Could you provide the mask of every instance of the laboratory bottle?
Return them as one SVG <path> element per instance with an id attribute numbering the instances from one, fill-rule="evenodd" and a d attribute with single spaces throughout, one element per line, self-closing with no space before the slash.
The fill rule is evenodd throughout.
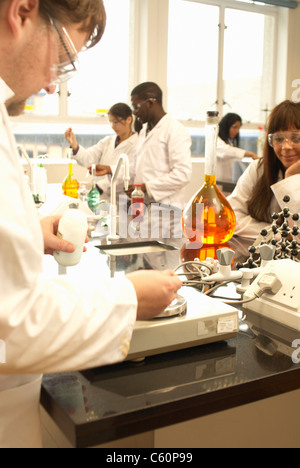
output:
<path id="1" fill-rule="evenodd" d="M 234 212 L 229 203 L 216 184 L 217 142 L 219 128 L 218 123 L 218 112 L 212 111 L 207 113 L 207 117 L 205 129 L 205 178 L 204 183 L 197 194 L 191 199 L 184 210 L 182 219 L 184 235 L 192 242 L 196 242 L 203 246 L 212 245 L 221 245 L 229 241 L 234 234 L 236 225 L 236 220 Z"/>
<path id="2" fill-rule="evenodd" d="M 76 198 L 78 198 L 78 192 L 79 184 L 75 177 L 73 175 L 73 163 L 69 161 L 69 169 L 68 174 L 64 180 L 62 186 L 64 196 L 65 195 L 69 197 Z"/>
<path id="3" fill-rule="evenodd" d="M 35 194 L 40 202 L 44 203 L 46 201 L 47 181 L 47 172 L 43 164 L 39 164 L 39 166 L 34 168 L 35 184 Z"/>
<path id="4" fill-rule="evenodd" d="M 131 196 L 131 214 L 133 219 L 139 218 L 140 221 L 142 221 L 144 216 L 144 193 L 142 189 L 142 184 L 135 184 L 134 189 Z"/>
<path id="5" fill-rule="evenodd" d="M 59 223 L 58 229 L 57 236 L 62 239 L 70 242 L 75 245 L 75 251 L 71 253 L 56 251 L 53 254 L 56 261 L 61 265 L 66 267 L 71 266 L 77 265 L 80 261 L 83 250 L 88 228 L 87 217 L 83 212 L 77 209 L 68 209 L 63 215 Z"/>
<path id="6" fill-rule="evenodd" d="M 96 168 L 94 164 L 92 167 L 92 187 L 87 196 L 87 201 L 88 205 L 92 212 L 96 214 L 100 203 L 101 197 L 100 193 L 96 185 L 96 175 L 95 177 Z"/>

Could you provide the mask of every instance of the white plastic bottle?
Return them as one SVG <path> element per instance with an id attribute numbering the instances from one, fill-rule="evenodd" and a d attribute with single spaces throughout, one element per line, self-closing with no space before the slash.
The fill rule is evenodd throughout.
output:
<path id="1" fill-rule="evenodd" d="M 77 209 L 68 209 L 63 215 L 59 223 L 57 236 L 65 240 L 70 242 L 75 245 L 75 250 L 73 253 L 69 253 L 57 251 L 54 252 L 54 257 L 59 264 L 63 266 L 73 266 L 77 265 L 80 261 L 83 250 L 88 228 L 87 218 L 86 214 L 81 211 Z"/>

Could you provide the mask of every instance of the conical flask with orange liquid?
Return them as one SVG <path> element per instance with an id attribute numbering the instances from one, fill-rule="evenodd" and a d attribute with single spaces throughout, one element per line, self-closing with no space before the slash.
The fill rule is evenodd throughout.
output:
<path id="1" fill-rule="evenodd" d="M 219 189 L 216 184 L 216 165 L 217 157 L 216 153 L 218 133 L 219 129 L 218 122 L 218 112 L 212 111 L 207 113 L 207 117 L 205 131 L 205 180 L 203 185 L 199 191 L 190 201 L 187 205 L 183 213 L 183 231 L 188 240 L 204 246 L 211 245 L 221 245 L 229 241 L 234 235 L 236 224 L 235 214 L 226 198 Z"/>

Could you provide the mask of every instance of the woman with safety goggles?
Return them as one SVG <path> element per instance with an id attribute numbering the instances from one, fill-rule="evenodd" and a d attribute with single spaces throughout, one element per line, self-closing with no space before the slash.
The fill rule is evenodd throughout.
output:
<path id="1" fill-rule="evenodd" d="M 299 215 L 300 211 L 300 104 L 287 100 L 275 107 L 270 116 L 268 124 L 267 137 L 264 148 L 263 158 L 252 163 L 241 177 L 229 200 L 236 214 L 237 222 L 236 235 L 251 238 L 256 238 L 261 230 L 272 223 L 272 213 L 281 211 L 286 204 L 283 200 L 287 194 L 290 199 L 288 206 L 291 212 Z"/>

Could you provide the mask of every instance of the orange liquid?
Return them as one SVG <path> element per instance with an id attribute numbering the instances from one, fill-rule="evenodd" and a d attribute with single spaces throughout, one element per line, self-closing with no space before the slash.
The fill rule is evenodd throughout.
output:
<path id="1" fill-rule="evenodd" d="M 202 245 L 221 245 L 229 241 L 234 234 L 236 225 L 236 219 L 233 211 L 230 205 L 216 184 L 216 175 L 210 176 L 206 175 L 204 184 L 198 193 L 186 208 L 183 214 L 183 231 L 185 236 L 192 242 L 196 242 Z M 197 209 L 201 203 L 204 205 L 203 209 Z"/>
<path id="2" fill-rule="evenodd" d="M 214 259 L 218 260 L 217 254 L 217 250 L 226 247 L 230 249 L 232 247 L 228 244 L 216 245 L 198 246 L 188 242 L 182 246 L 181 251 L 181 261 L 184 262 L 194 261 L 196 258 L 204 262 L 208 257 Z M 232 263 L 234 264 L 234 258 Z"/>

